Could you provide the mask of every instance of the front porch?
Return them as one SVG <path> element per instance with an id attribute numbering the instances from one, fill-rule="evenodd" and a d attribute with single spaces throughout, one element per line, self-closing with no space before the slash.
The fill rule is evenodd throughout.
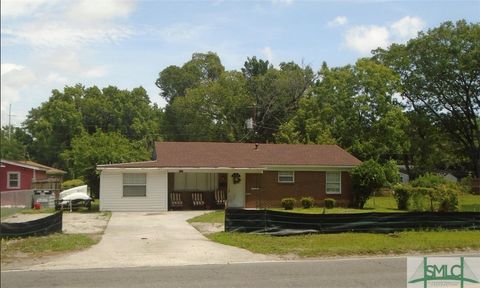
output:
<path id="1" fill-rule="evenodd" d="M 211 171 L 194 170 L 188 171 L 180 170 L 177 172 L 168 172 L 168 210 L 202 210 L 223 209 L 227 207 L 234 208 L 245 208 L 245 201 L 246 173 L 243 171 L 231 170 L 227 170 L 219 172 Z"/>

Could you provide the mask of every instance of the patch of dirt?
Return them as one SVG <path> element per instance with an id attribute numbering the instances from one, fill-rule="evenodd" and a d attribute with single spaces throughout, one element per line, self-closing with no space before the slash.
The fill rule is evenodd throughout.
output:
<path id="1" fill-rule="evenodd" d="M 47 216 L 52 215 L 52 213 L 45 213 L 31 214 L 27 214 L 17 213 L 2 219 L 1 221 L 5 223 L 14 223 L 31 221 L 43 218 Z"/>
<path id="2" fill-rule="evenodd" d="M 88 234 L 88 236 L 95 240 L 100 241 L 111 215 L 110 213 L 77 213 L 63 212 L 63 226 L 62 232 L 68 234 Z M 16 252 L 6 255 L 3 252 L 0 258 L 2 267 L 2 270 L 22 269 L 32 266 L 46 263 L 54 259 L 63 257 L 79 251 L 74 249 L 73 251 L 57 252 L 27 253 Z M 50 213 L 26 214 L 17 213 L 1 220 L 4 222 L 13 223 L 30 221 L 46 217 L 53 214 Z M 6 244 L 4 239 L 2 245 Z M 16 240 L 7 240 L 11 242 Z"/>
<path id="3" fill-rule="evenodd" d="M 80 233 L 85 234 L 94 234 L 103 233 L 107 225 L 110 218 L 110 214 L 104 213 L 63 213 L 63 233 L 70 234 L 76 234 Z"/>
<path id="4" fill-rule="evenodd" d="M 77 250 L 55 252 L 49 251 L 38 253 L 26 253 L 20 252 L 8 253 L 6 256 L 3 252 L 0 258 L 2 270 L 8 270 L 27 269 L 29 267 L 42 264 L 47 263 L 59 258 L 68 256 L 84 249 L 75 249 Z M 102 234 L 89 234 L 89 238 L 90 237 L 96 241 L 100 241 Z M 14 240 L 8 240 L 11 241 L 16 241 Z"/>
<path id="5" fill-rule="evenodd" d="M 191 225 L 201 233 L 204 235 L 207 235 L 218 232 L 223 232 L 224 230 L 224 224 L 222 223 L 212 223 L 196 222 L 192 222 Z"/>
<path id="6" fill-rule="evenodd" d="M 110 214 L 101 212 L 97 213 L 77 213 L 63 212 L 63 227 L 62 232 L 68 234 L 94 234 L 103 233 L 110 218 Z M 46 213 L 32 214 L 24 214 L 18 213 L 1 220 L 2 222 L 9 223 L 13 223 L 30 221 L 42 218 L 53 214 Z"/>

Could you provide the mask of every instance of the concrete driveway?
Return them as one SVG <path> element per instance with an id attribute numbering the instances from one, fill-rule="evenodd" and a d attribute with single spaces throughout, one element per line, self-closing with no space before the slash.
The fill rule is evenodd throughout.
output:
<path id="1" fill-rule="evenodd" d="M 220 244 L 210 241 L 189 224 L 186 220 L 204 213 L 204 211 L 173 211 L 175 212 L 155 213 L 113 212 L 110 220 L 100 243 L 86 250 L 59 258 L 48 260 L 48 262 L 33 266 L 31 269 L 66 269 L 89 268 L 132 267 L 149 266 L 164 266 L 210 264 L 220 264 L 259 261 L 275 260 L 275 257 L 252 253 L 246 250 Z"/>

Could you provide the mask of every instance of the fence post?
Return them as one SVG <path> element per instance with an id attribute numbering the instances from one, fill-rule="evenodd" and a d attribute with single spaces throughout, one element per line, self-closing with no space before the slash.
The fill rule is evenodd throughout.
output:
<path id="1" fill-rule="evenodd" d="M 267 229 L 267 210 L 268 209 L 264 208 L 264 233 L 266 233 Z"/>

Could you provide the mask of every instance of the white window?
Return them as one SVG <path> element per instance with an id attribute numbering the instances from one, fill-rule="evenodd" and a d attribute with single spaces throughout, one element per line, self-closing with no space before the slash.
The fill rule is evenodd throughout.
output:
<path id="1" fill-rule="evenodd" d="M 294 172 L 292 171 L 279 171 L 278 174 L 278 183 L 294 183 Z"/>
<path id="2" fill-rule="evenodd" d="M 218 175 L 214 173 L 174 173 L 174 191 L 215 191 L 218 187 Z"/>
<path id="3" fill-rule="evenodd" d="M 123 196 L 126 197 L 145 197 L 146 195 L 146 174 L 144 173 L 127 173 L 123 174 Z"/>
<path id="4" fill-rule="evenodd" d="M 8 172 L 8 183 L 7 188 L 12 189 L 19 189 L 20 187 L 20 172 Z"/>
<path id="5" fill-rule="evenodd" d="M 341 172 L 326 172 L 326 194 L 341 194 Z"/>

